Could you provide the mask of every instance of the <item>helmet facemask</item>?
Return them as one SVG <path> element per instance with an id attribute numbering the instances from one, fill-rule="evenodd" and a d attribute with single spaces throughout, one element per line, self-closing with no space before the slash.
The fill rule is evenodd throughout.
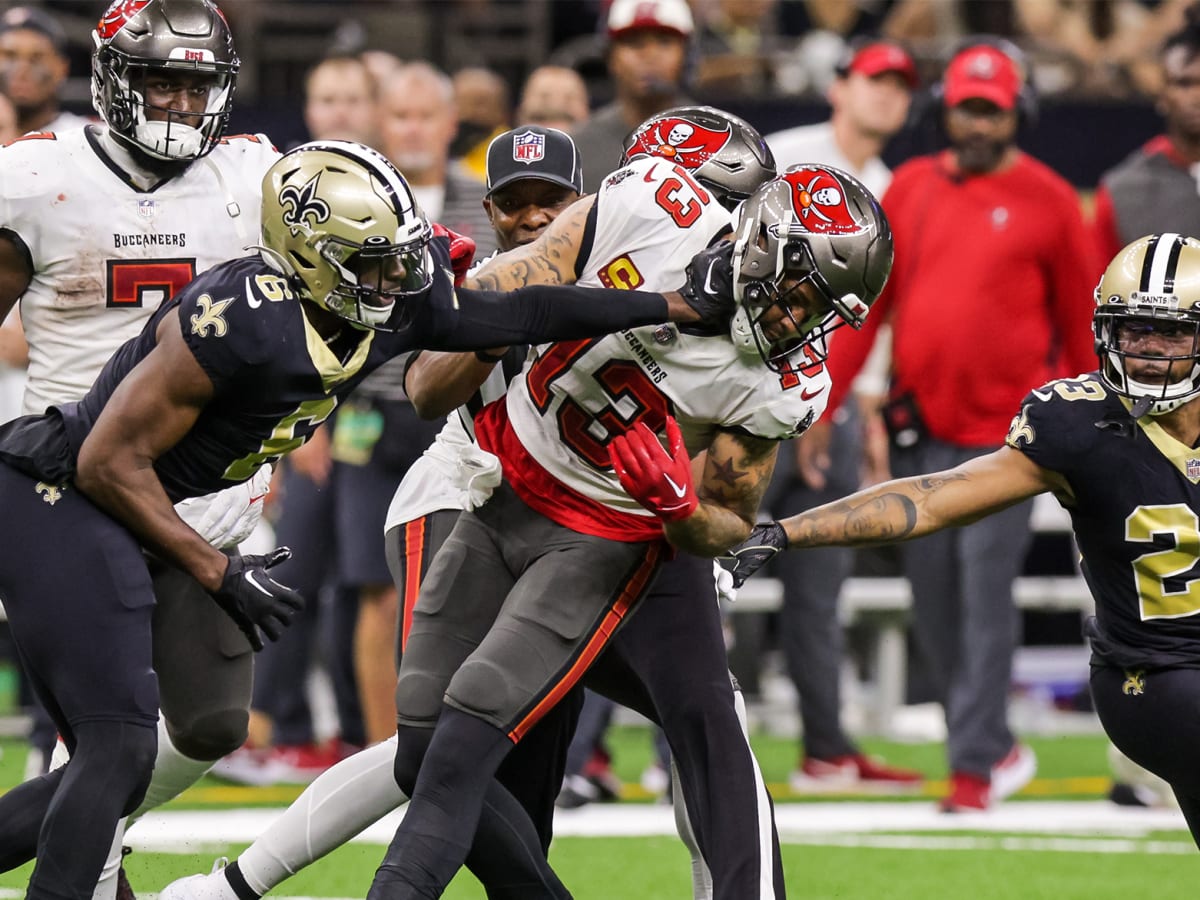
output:
<path id="1" fill-rule="evenodd" d="M 320 305 L 355 325 L 377 330 L 400 331 L 411 325 L 411 315 L 405 301 L 423 296 L 432 284 L 433 272 L 432 258 L 426 243 L 405 246 L 390 244 L 371 238 L 362 246 L 348 243 L 333 235 L 327 235 L 315 241 L 314 248 L 341 276 Z"/>
<path id="2" fill-rule="evenodd" d="M 1132 401 L 1135 419 L 1147 414 L 1156 416 L 1172 412 L 1200 394 L 1200 276 L 1200 240 L 1171 233 L 1141 237 L 1123 248 L 1107 266 L 1094 294 L 1093 328 L 1102 381 L 1115 392 Z M 1148 360 L 1159 378 L 1134 377 L 1137 369 L 1145 370 Z"/>

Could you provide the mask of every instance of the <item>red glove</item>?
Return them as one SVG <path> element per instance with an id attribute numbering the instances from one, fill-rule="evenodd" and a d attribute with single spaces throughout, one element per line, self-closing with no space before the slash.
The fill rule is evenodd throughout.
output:
<path id="1" fill-rule="evenodd" d="M 666 422 L 669 454 L 662 446 L 656 435 L 641 421 L 629 431 L 614 438 L 608 445 L 609 456 L 621 485 L 639 504 L 667 522 L 678 521 L 689 517 L 700 505 L 692 484 L 690 460 L 675 418 L 668 416 Z"/>
<path id="2" fill-rule="evenodd" d="M 450 230 L 438 223 L 432 223 L 432 230 L 434 237 L 445 237 L 448 241 L 451 264 L 454 274 L 454 283 L 456 287 L 462 284 L 472 264 L 476 250 L 476 245 L 473 239 Z"/>

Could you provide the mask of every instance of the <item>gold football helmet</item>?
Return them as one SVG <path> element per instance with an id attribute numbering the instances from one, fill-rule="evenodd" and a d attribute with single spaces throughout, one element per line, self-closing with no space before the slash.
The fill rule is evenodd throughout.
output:
<path id="1" fill-rule="evenodd" d="M 298 283 L 302 296 L 359 327 L 388 331 L 401 330 L 412 321 L 403 301 L 421 298 L 432 286 L 433 264 L 429 249 L 432 230 L 402 175 L 380 153 L 355 142 L 329 140 L 303 144 L 283 155 L 268 170 L 263 181 L 262 236 L 264 258 Z"/>
<path id="2" fill-rule="evenodd" d="M 1110 263 L 1095 290 L 1093 325 L 1102 378 L 1114 391 L 1134 401 L 1135 415 L 1169 413 L 1200 393 L 1200 240 L 1172 233 L 1140 237 L 1121 250 Z M 1134 377 L 1131 370 L 1142 370 L 1141 380 Z M 1157 368 L 1159 377 L 1148 381 Z"/>

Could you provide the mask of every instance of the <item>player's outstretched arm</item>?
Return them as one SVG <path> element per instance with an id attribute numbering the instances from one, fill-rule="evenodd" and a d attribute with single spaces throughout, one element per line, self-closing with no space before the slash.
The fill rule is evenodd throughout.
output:
<path id="1" fill-rule="evenodd" d="M 193 575 L 208 591 L 219 589 L 229 560 L 180 519 L 153 468 L 154 461 L 183 438 L 212 396 L 213 384 L 184 342 L 178 316 L 167 315 L 158 325 L 157 347 L 130 371 L 114 392 L 81 447 L 77 464 L 76 486 L 135 534 L 145 547 Z"/>
<path id="2" fill-rule="evenodd" d="M 1051 491 L 1065 497 L 1071 494 L 1063 476 L 1036 465 L 1023 453 L 1007 446 L 949 470 L 887 482 L 779 521 L 786 533 L 789 549 L 835 545 L 860 545 L 895 542 L 919 537 L 945 528 L 965 525 L 1040 493 Z"/>
<path id="3" fill-rule="evenodd" d="M 588 195 L 576 201 L 559 215 L 554 220 L 538 238 L 531 242 L 498 255 L 465 281 L 463 286 L 469 289 L 496 291 L 510 291 L 531 285 L 559 285 L 576 283 L 576 264 L 584 239 L 587 221 L 595 201 L 595 195 Z"/>

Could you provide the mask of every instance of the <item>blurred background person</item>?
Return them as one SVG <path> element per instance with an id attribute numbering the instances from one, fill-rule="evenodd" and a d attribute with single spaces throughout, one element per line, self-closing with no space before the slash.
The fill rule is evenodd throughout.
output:
<path id="1" fill-rule="evenodd" d="M 308 134 L 314 138 L 355 141 L 379 149 L 379 116 L 377 83 L 369 67 L 361 57 L 351 55 L 330 57 L 320 61 L 309 72 L 305 82 L 304 120 Z"/>
<path id="2" fill-rule="evenodd" d="M 452 80 L 428 62 L 404 63 L 395 69 L 381 86 L 381 150 L 406 177 L 420 206 L 430 220 L 473 239 L 480 258 L 495 249 L 495 240 L 490 223 L 483 209 L 484 184 L 450 161 L 450 148 L 457 130 L 457 111 Z"/>
<path id="3" fill-rule="evenodd" d="M 696 40 L 697 70 L 692 85 L 697 91 L 710 91 L 723 95 L 752 95 L 775 89 L 776 55 L 784 50 L 786 44 L 779 31 L 779 0 L 717 0 L 701 18 Z"/>
<path id="4" fill-rule="evenodd" d="M 464 170 L 483 183 L 486 179 L 487 151 L 492 139 L 509 128 L 511 107 L 511 94 L 507 82 L 497 73 L 484 67 L 461 68 L 452 78 L 458 120 L 456 135 L 450 147 L 451 159 L 458 161 Z"/>
<path id="5" fill-rule="evenodd" d="M 39 7 L 16 6 L 5 10 L 0 16 L 0 91 L 9 97 L 16 109 L 18 132 L 22 134 L 35 131 L 61 131 L 81 126 L 90 120 L 62 109 L 60 93 L 69 73 L 69 61 L 66 54 L 67 40 L 65 32 L 54 17 Z"/>
<path id="6" fill-rule="evenodd" d="M 694 24 L 691 11 L 685 0 L 613 0 L 606 22 L 608 72 L 614 93 L 613 101 L 593 113 L 588 121 L 571 132 L 577 144 L 584 149 L 584 184 L 593 187 L 618 166 L 625 137 L 638 125 L 658 112 L 687 103 L 684 82 Z"/>
<path id="7" fill-rule="evenodd" d="M 917 788 L 923 778 L 920 772 L 889 766 L 863 753 L 843 728 L 841 686 L 844 639 L 837 603 L 842 584 L 854 568 L 855 550 L 833 546 L 813 551 L 817 556 L 783 554 L 775 561 L 774 572 L 784 583 L 784 600 L 779 621 L 779 640 L 789 675 L 797 689 L 802 727 L 802 756 L 789 782 L 797 792 L 852 789 L 863 786 L 900 789 Z M 874 195 L 881 198 L 891 181 L 891 171 L 880 157 L 887 143 L 904 125 L 917 82 L 916 65 L 907 51 L 896 43 L 869 39 L 852 44 L 837 65 L 836 77 L 826 94 L 832 113 L 827 121 L 771 134 L 765 138 L 781 169 L 800 163 L 819 163 L 837 166 L 857 176 Z M 827 411 L 833 434 L 827 453 L 814 453 L 815 444 L 802 437 L 792 441 L 792 453 L 781 453 L 766 504 L 774 512 L 781 511 L 788 515 L 844 496 L 862 486 L 865 468 L 859 403 L 867 403 L 872 414 L 886 391 L 887 354 L 890 342 L 886 325 L 880 335 L 880 359 L 866 368 L 883 371 L 868 385 L 861 376 L 838 410 Z"/>
<path id="8" fill-rule="evenodd" d="M 589 118 L 589 104 L 586 84 L 577 71 L 563 66 L 543 65 L 533 70 L 525 81 L 514 120 L 521 124 L 534 124 L 570 132 Z"/>
<path id="9" fill-rule="evenodd" d="M 893 334 L 890 399 L 883 413 L 897 427 L 890 458 L 892 473 L 900 477 L 949 468 L 1001 446 L 1013 412 L 1030 389 L 1066 372 L 1088 371 L 1095 366 L 1090 324 L 1095 269 L 1076 191 L 1064 179 L 1017 147 L 1018 129 L 1034 116 L 1036 98 L 1025 81 L 1023 64 L 1006 42 L 976 42 L 957 52 L 946 67 L 937 95 L 948 149 L 901 164 L 883 199 L 898 251 L 891 279 L 862 331 L 844 331 L 827 360 L 834 385 L 830 406 L 836 409 L 868 355 L 880 322 L 890 318 Z M 912 625 L 924 674 L 946 717 L 950 789 L 939 805 L 946 812 L 987 809 L 1029 782 L 1037 766 L 1034 754 L 1009 729 L 1006 707 L 1021 621 L 1011 593 L 1031 541 L 1029 501 L 980 522 L 901 545 L 902 568 L 912 587 Z M 819 422 L 804 439 L 829 442 L 829 425 Z"/>

